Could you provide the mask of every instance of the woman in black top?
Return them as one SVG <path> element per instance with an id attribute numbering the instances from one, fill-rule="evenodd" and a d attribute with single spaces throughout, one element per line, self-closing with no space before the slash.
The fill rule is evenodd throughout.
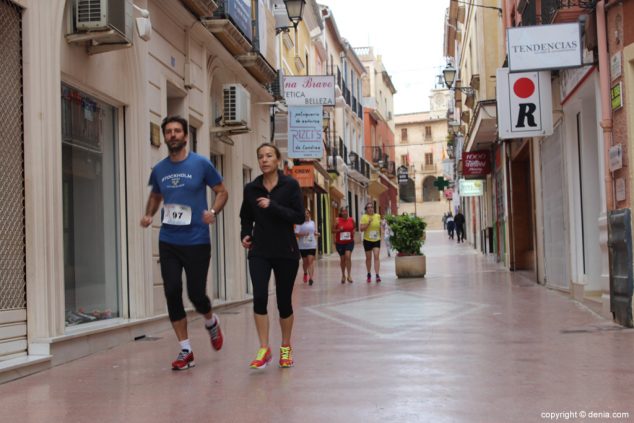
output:
<path id="1" fill-rule="evenodd" d="M 258 369 L 265 368 L 272 358 L 269 342 L 269 322 L 267 313 L 268 287 L 271 271 L 275 274 L 276 293 L 282 336 L 282 343 L 279 363 L 280 367 L 293 367 L 293 362 L 290 341 L 293 324 L 292 295 L 294 281 L 298 271 L 300 255 L 293 225 L 303 223 L 305 218 L 301 192 L 298 182 L 277 169 L 282 156 L 276 146 L 266 143 L 257 148 L 258 164 L 263 174 L 245 186 L 243 201 L 240 213 L 242 245 L 248 249 L 249 267 L 254 293 L 253 301 L 255 322 L 260 344 L 256 358 L 251 364 L 251 368 Z"/>

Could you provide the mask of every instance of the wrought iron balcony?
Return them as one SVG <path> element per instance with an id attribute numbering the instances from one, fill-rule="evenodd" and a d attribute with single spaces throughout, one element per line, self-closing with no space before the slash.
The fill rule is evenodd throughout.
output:
<path id="1" fill-rule="evenodd" d="M 596 5 L 596 1 L 572 0 L 541 0 L 541 24 L 549 24 L 573 22 L 578 21 L 579 16 L 593 9 Z"/>

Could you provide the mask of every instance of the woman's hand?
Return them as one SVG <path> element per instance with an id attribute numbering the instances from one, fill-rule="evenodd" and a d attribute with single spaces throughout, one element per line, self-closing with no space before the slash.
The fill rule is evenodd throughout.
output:
<path id="1" fill-rule="evenodd" d="M 252 245 L 252 242 L 251 237 L 249 234 L 242 239 L 242 246 L 246 249 L 250 249 Z"/>
<path id="2" fill-rule="evenodd" d="M 315 232 L 314 234 L 316 237 L 320 237 L 320 233 L 319 232 Z"/>
<path id="3" fill-rule="evenodd" d="M 266 197 L 260 197 L 256 199 L 258 207 L 266 209 L 267 208 L 270 206 L 270 199 Z"/>

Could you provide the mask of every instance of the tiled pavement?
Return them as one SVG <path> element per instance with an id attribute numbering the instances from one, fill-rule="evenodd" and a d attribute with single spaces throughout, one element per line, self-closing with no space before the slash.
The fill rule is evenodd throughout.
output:
<path id="1" fill-rule="evenodd" d="M 258 347 L 250 304 L 220 310 L 226 344 L 220 352 L 212 352 L 200 320 L 193 322 L 190 330 L 198 367 L 182 372 L 172 372 L 169 366 L 178 349 L 171 330 L 155 334 L 150 340 L 133 342 L 0 386 L 0 422 L 307 422 L 515 422 L 566 421 L 634 421 L 634 331 L 619 328 L 563 294 L 541 287 L 495 264 L 466 245 L 449 242 L 441 232 L 429 232 L 426 247 L 428 273 L 426 279 L 395 279 L 393 260 L 383 255 L 382 284 L 366 284 L 362 247 L 357 245 L 354 255 L 355 283 L 340 285 L 337 257 L 326 257 L 318 262 L 314 287 L 303 284 L 299 275 L 294 296 L 296 322 L 293 341 L 296 367 L 282 370 L 273 365 L 259 372 L 247 368 Z M 280 345 L 274 298 L 270 299 L 272 346 Z M 590 412 L 630 413 L 619 418 L 590 418 Z"/>

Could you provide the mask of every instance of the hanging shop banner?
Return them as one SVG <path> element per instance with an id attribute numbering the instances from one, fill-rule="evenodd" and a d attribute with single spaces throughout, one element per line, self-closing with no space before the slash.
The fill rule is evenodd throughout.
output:
<path id="1" fill-rule="evenodd" d="M 582 66 L 582 47 L 581 36 L 582 26 L 575 22 L 563 24 L 514 27 L 507 30 L 508 57 L 509 68 L 511 72 L 521 72 L 542 70 L 559 69 Z"/>
<path id="2" fill-rule="evenodd" d="M 510 73 L 508 68 L 499 68 L 496 73 L 497 95 L 497 112 L 499 137 L 503 139 L 524 138 L 552 135 L 553 129 L 551 87 L 550 71 L 519 73 Z"/>
<path id="3" fill-rule="evenodd" d="M 321 76 L 284 76 L 284 95 L 287 106 L 311 106 L 315 105 L 330 106 L 335 106 L 335 79 L 333 75 L 325 75 Z"/>
<path id="4" fill-rule="evenodd" d="M 246 38 L 251 42 L 253 37 L 252 38 L 251 0 L 225 0 L 225 13 L 235 24 Z"/>
<path id="5" fill-rule="evenodd" d="M 303 165 L 296 165 L 291 169 L 291 173 L 292 177 L 298 181 L 301 188 L 312 188 L 315 182 L 314 173 L 314 168 L 312 164 L 307 164 Z"/>
<path id="6" fill-rule="evenodd" d="M 321 159 L 323 155 L 323 143 L 322 138 L 323 134 L 322 125 L 322 106 L 314 106 L 310 107 L 288 107 L 288 156 L 291 158 L 306 158 Z"/>
<path id="7" fill-rule="evenodd" d="M 407 182 L 409 178 L 408 173 L 408 168 L 405 166 L 400 166 L 397 170 L 397 179 L 399 184 L 401 183 L 405 183 Z"/>
<path id="8" fill-rule="evenodd" d="M 463 176 L 472 178 L 485 177 L 491 172 L 490 160 L 490 156 L 488 152 L 463 152 L 462 161 L 462 171 Z"/>
<path id="9" fill-rule="evenodd" d="M 459 193 L 461 197 L 483 196 L 484 192 L 484 180 L 472 179 L 473 180 L 459 179 Z"/>

